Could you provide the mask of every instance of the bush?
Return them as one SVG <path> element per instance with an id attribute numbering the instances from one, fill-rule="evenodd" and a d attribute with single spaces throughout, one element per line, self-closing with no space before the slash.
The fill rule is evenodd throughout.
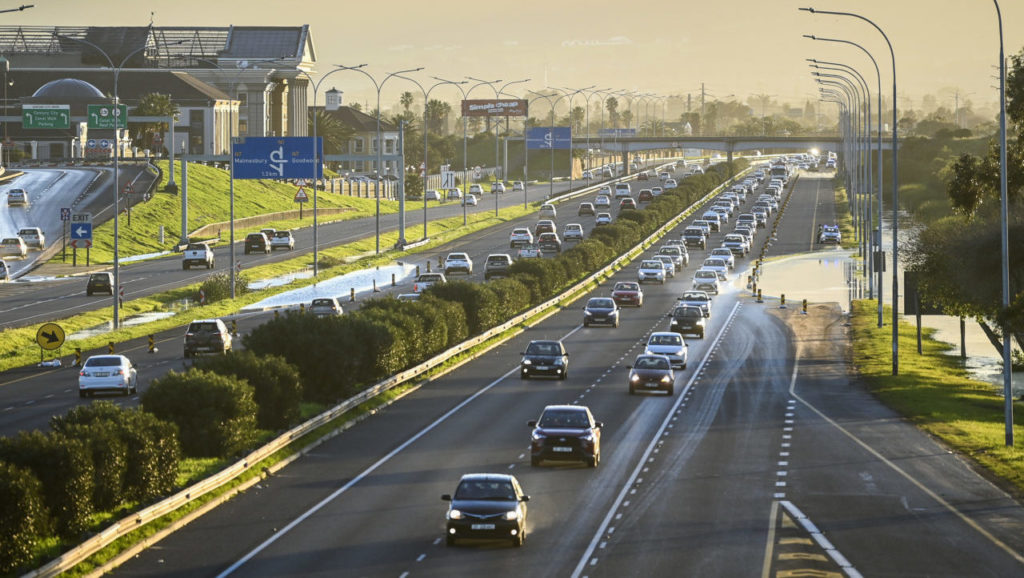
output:
<path id="1" fill-rule="evenodd" d="M 0 543 L 4 544 L 0 551 L 0 572 L 21 574 L 26 564 L 32 560 L 33 554 L 41 539 L 48 534 L 49 522 L 44 504 L 42 484 L 36 476 L 28 469 L 0 461 Z"/>
<path id="2" fill-rule="evenodd" d="M 218 273 L 208 277 L 201 285 L 200 288 L 207 304 L 230 298 L 231 296 L 231 281 L 229 273 Z M 248 286 L 249 281 L 246 275 L 242 274 L 236 274 L 235 279 L 235 288 L 236 296 L 245 294 L 249 291 Z M 199 300 L 198 294 L 196 299 Z"/>
<path id="3" fill-rule="evenodd" d="M 259 356 L 248 350 L 232 351 L 225 355 L 208 357 L 197 359 L 194 367 L 222 375 L 230 375 L 246 380 L 253 389 L 253 398 L 258 407 L 257 416 L 257 426 L 262 429 L 279 430 L 298 423 L 300 416 L 300 403 L 302 399 L 302 387 L 298 370 L 282 357 L 277 355 Z"/>
<path id="4" fill-rule="evenodd" d="M 56 530 L 62 537 L 76 538 L 88 528 L 93 509 L 93 464 L 88 450 L 83 442 L 56 433 L 44 434 L 37 430 L 30 432 L 21 432 L 13 438 L 0 438 L 0 460 L 31 470 L 42 484 L 44 502 L 55 522 Z"/>
<path id="5" fill-rule="evenodd" d="M 66 432 L 67 437 L 82 441 L 89 451 L 94 466 L 93 485 L 93 503 L 98 510 L 111 510 L 123 501 L 128 460 L 127 445 L 121 437 L 120 432 L 104 423 L 99 422 L 88 425 L 74 425 L 69 427 Z"/>
<path id="6" fill-rule="evenodd" d="M 145 411 L 163 420 L 171 422 L 178 426 L 182 449 L 188 457 L 228 457 L 237 455 L 250 447 L 256 438 L 256 419 L 257 407 L 253 399 L 253 390 L 245 381 L 232 376 L 223 376 L 191 367 L 185 374 L 172 371 L 163 377 L 153 380 L 150 387 L 142 396 L 142 406 Z"/>
<path id="7" fill-rule="evenodd" d="M 427 293 L 440 299 L 461 304 L 464 310 L 470 335 L 477 335 L 498 324 L 507 318 L 507 308 L 500 301 L 487 283 L 481 284 L 462 281 L 452 281 L 447 283 L 434 285 L 427 289 Z"/>

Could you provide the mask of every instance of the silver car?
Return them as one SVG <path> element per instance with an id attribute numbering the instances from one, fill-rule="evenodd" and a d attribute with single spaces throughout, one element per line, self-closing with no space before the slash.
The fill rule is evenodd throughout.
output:
<path id="1" fill-rule="evenodd" d="M 98 392 L 117 392 L 126 395 L 137 393 L 137 373 L 134 364 L 126 357 L 122 355 L 96 355 L 88 358 L 84 364 L 79 374 L 79 396 L 84 398 Z"/>
<path id="2" fill-rule="evenodd" d="M 687 366 L 687 357 L 688 347 L 681 334 L 674 332 L 654 332 L 650 336 L 645 349 L 645 355 L 663 355 L 669 358 L 672 367 L 678 367 L 685 370 Z"/>

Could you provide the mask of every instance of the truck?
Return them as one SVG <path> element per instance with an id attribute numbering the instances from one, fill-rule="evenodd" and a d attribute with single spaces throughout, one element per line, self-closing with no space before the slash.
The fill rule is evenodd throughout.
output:
<path id="1" fill-rule="evenodd" d="M 193 266 L 205 265 L 208 270 L 214 268 L 215 260 L 213 251 L 206 243 L 189 243 L 184 252 L 182 266 L 183 270 L 188 270 Z"/>
<path id="2" fill-rule="evenodd" d="M 415 293 L 419 293 L 431 286 L 437 283 L 446 283 L 446 276 L 442 273 L 423 273 L 416 278 L 413 289 Z"/>

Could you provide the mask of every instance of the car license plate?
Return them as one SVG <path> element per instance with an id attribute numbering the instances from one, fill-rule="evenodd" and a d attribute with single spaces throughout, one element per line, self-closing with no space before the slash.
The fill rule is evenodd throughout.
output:
<path id="1" fill-rule="evenodd" d="M 547 366 L 536 366 L 536 370 L 543 371 L 544 371 L 551 369 Z"/>
<path id="2" fill-rule="evenodd" d="M 98 372 L 94 374 L 92 374 L 96 377 L 107 377 L 111 374 L 108 372 Z"/>
<path id="3" fill-rule="evenodd" d="M 495 524 L 472 524 L 471 527 L 472 530 L 495 530 Z"/>
<path id="4" fill-rule="evenodd" d="M 644 385 L 648 388 L 655 388 L 659 387 L 659 382 L 649 382 Z"/>
<path id="5" fill-rule="evenodd" d="M 556 446 L 552 448 L 552 451 L 556 452 L 567 453 L 571 453 L 573 448 L 569 447 L 560 446 Z"/>

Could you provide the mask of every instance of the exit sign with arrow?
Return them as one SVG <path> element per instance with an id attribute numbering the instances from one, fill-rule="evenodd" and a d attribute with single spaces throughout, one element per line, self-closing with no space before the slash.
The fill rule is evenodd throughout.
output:
<path id="1" fill-rule="evenodd" d="M 30 104 L 25 104 L 22 108 L 22 124 L 24 129 L 70 129 L 70 105 Z"/>

